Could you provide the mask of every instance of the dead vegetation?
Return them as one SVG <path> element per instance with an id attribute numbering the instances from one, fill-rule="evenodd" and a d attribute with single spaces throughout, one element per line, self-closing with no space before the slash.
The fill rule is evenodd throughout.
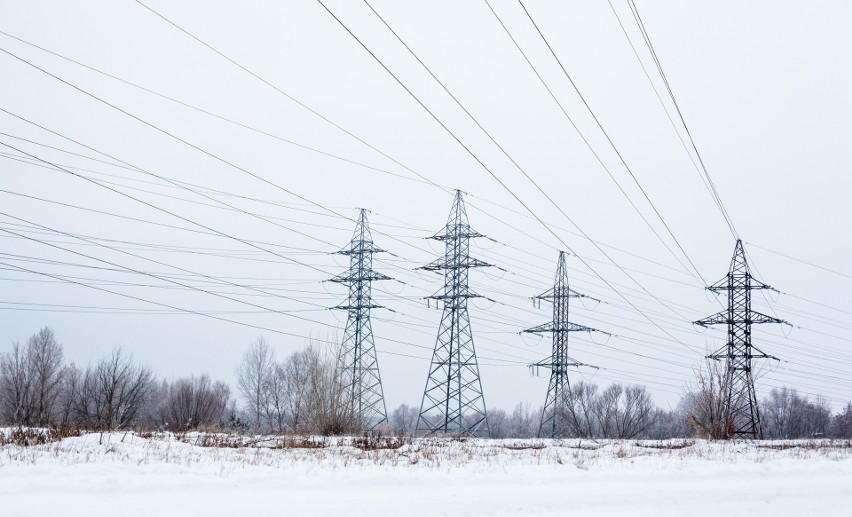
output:
<path id="1" fill-rule="evenodd" d="M 661 450 L 675 450 L 684 449 L 695 445 L 694 439 L 681 442 L 636 442 L 635 446 L 642 448 L 656 449 Z"/>
<path id="2" fill-rule="evenodd" d="M 23 427 L 10 428 L 0 431 L 0 446 L 11 445 L 15 445 L 23 447 L 28 447 L 42 445 L 59 441 L 65 438 L 73 436 L 80 436 L 81 432 L 79 428 L 67 426 L 58 426 L 47 428 Z"/>

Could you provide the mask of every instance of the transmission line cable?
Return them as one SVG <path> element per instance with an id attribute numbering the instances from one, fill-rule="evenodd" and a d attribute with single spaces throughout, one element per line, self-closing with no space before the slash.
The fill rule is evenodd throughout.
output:
<path id="1" fill-rule="evenodd" d="M 608 142 L 631 177 L 681 252 L 698 275 L 704 285 L 707 285 L 700 272 L 679 241 L 641 184 L 630 166 L 628 165 L 623 156 L 582 94 L 573 79 L 567 71 L 551 45 L 527 9 L 522 0 L 517 0 L 564 74 L 596 123 Z"/>
<path id="2" fill-rule="evenodd" d="M 474 153 L 424 104 L 368 47 L 320 0 L 318 1 L 335 20 L 378 62 L 396 81 L 438 124 L 487 172 L 522 206 L 550 233 L 573 255 L 577 256 L 566 242 L 531 210 L 527 204 L 525 203 Z M 610 284 L 608 280 L 601 276 L 584 260 L 578 256 L 578 259 L 588 268 L 601 278 L 607 285 L 623 299 L 637 310 L 641 314 L 645 314 L 637 308 L 634 304 Z M 691 348 L 689 345 L 679 340 L 657 325 L 655 321 L 645 315 L 646 319 L 682 344 L 684 347 Z M 628 273 L 624 272 L 626 276 L 642 287 Z M 605 251 L 599 248 L 598 249 L 609 258 Z M 660 301 L 661 304 L 668 307 L 666 304 Z M 578 231 L 584 232 L 578 227 Z M 567 218 L 568 216 L 562 212 Z"/>

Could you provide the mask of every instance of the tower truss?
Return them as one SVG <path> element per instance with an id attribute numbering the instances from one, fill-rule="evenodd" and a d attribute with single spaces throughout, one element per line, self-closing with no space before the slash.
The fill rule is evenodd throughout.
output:
<path id="1" fill-rule="evenodd" d="M 491 265 L 469 256 L 470 239 L 484 236 L 470 227 L 461 191 L 457 190 L 452 208 L 446 225 L 441 233 L 431 238 L 445 244 L 445 255 L 420 269 L 436 272 L 443 272 L 444 285 L 441 293 L 428 297 L 444 307 L 419 414 L 417 426 L 418 431 L 433 433 L 441 432 L 462 435 L 489 435 L 486 411 L 468 311 L 468 299 L 478 297 L 468 286 L 468 275 L 471 268 L 483 267 Z"/>
<path id="2" fill-rule="evenodd" d="M 567 270 L 565 264 L 565 253 L 560 250 L 554 287 L 540 295 L 533 298 L 534 301 L 547 301 L 553 304 L 553 321 L 522 331 L 526 333 L 539 334 L 552 334 L 552 355 L 546 359 L 530 365 L 534 368 L 546 368 L 551 370 L 550 380 L 537 437 L 562 438 L 570 434 L 569 410 L 570 406 L 570 386 L 568 376 L 568 367 L 590 366 L 572 359 L 568 356 L 568 336 L 570 332 L 592 332 L 597 330 L 590 327 L 574 324 L 569 321 L 569 299 L 588 297 L 569 288 Z"/>
<path id="3" fill-rule="evenodd" d="M 728 420 L 727 433 L 730 438 L 741 438 L 762 439 L 763 435 L 754 383 L 752 360 L 765 358 L 778 359 L 761 351 L 752 344 L 752 324 L 785 323 L 783 320 L 762 314 L 751 309 L 751 291 L 772 288 L 756 279 L 751 275 L 741 240 L 738 238 L 728 274 L 721 280 L 707 289 L 714 292 L 727 292 L 728 302 L 727 309 L 694 323 L 701 326 L 720 325 L 727 325 L 727 342 L 725 346 L 707 357 L 714 360 L 724 360 L 726 364 L 726 398 L 725 407 Z"/>
<path id="4" fill-rule="evenodd" d="M 337 361 L 340 395 L 345 414 L 351 416 L 359 430 L 369 430 L 387 422 L 387 414 L 370 317 L 370 310 L 383 307 L 372 302 L 371 287 L 372 281 L 391 280 L 388 276 L 374 271 L 372 267 L 373 255 L 384 251 L 373 244 L 365 209 L 361 209 L 355 231 L 348 247 L 336 253 L 350 257 L 350 267 L 346 272 L 335 277 L 330 280 L 348 286 L 348 297 L 346 302 L 333 308 L 347 311 L 348 315 L 343 338 Z"/>

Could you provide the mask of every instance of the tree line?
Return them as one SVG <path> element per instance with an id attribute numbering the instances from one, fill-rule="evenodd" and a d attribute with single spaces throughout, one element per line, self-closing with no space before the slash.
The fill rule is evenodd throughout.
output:
<path id="1" fill-rule="evenodd" d="M 342 398 L 335 351 L 313 342 L 280 360 L 269 343 L 261 337 L 247 349 L 236 371 L 236 398 L 227 383 L 213 380 L 205 375 L 159 381 L 151 370 L 118 347 L 95 363 L 82 367 L 65 361 L 63 348 L 50 328 L 45 327 L 22 343 L 12 343 L 10 351 L 0 354 L 0 424 L 20 426 L 68 426 L 96 430 L 138 429 L 184 431 L 198 428 L 260 433 L 356 434 L 371 426 L 359 421 Z M 723 365 L 713 362 L 696 372 L 695 381 L 676 408 L 667 410 L 655 406 L 645 386 L 614 383 L 605 387 L 582 381 L 571 384 L 564 409 L 559 415 L 561 437 L 640 439 L 659 439 L 697 437 L 720 439 L 729 438 L 733 422 L 726 412 L 726 378 Z M 760 405 L 765 438 L 786 439 L 821 437 L 852 438 L 852 402 L 836 415 L 821 397 L 812 399 L 790 388 L 773 389 Z M 510 412 L 494 408 L 487 413 L 492 438 L 529 438 L 537 436 L 542 410 L 521 402 Z M 415 435 L 419 408 L 404 404 L 388 413 L 388 421 L 379 428 L 382 432 Z"/>

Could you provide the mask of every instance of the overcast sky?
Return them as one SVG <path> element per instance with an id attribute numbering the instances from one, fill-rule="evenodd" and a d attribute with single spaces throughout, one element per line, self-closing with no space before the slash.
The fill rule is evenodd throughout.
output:
<path id="1" fill-rule="evenodd" d="M 601 368 L 570 372 L 572 381 L 645 383 L 661 406 L 676 406 L 702 356 L 724 345 L 724 329 L 703 331 L 689 322 L 719 311 L 722 305 L 701 287 L 725 276 L 735 241 L 681 138 L 686 137 L 626 1 L 607 1 L 557 2 L 530 0 L 524 4 L 621 155 L 628 172 L 517 1 L 494 0 L 490 3 L 572 121 L 562 112 L 485 2 L 370 2 L 374 8 L 517 164 L 506 156 L 424 70 L 365 3 L 330 0 L 325 4 L 470 151 L 461 146 L 318 2 L 145 2 L 148 6 L 238 63 L 230 62 L 135 2 L 3 2 L 0 23 L 0 172 L 0 352 L 46 325 L 55 330 L 69 360 L 84 365 L 120 345 L 165 378 L 204 373 L 231 382 L 242 353 L 261 334 L 270 340 L 281 358 L 305 345 L 307 338 L 340 339 L 346 314 L 325 309 L 346 299 L 342 286 L 322 281 L 346 269 L 346 258 L 329 254 L 349 243 L 358 207 L 369 208 L 375 242 L 390 252 L 376 257 L 375 268 L 397 280 L 376 285 L 376 299 L 391 310 L 375 310 L 373 323 L 387 405 L 419 404 L 441 313 L 422 299 L 440 290 L 441 278 L 415 269 L 442 254 L 441 243 L 425 240 L 444 226 L 456 187 L 465 191 L 471 226 L 489 237 L 471 245 L 471 254 L 498 267 L 471 271 L 471 288 L 489 299 L 472 300 L 470 310 L 486 404 L 509 409 L 520 402 L 543 404 L 548 372 L 534 378 L 526 366 L 550 355 L 550 338 L 520 337 L 518 331 L 550 320 L 549 307 L 534 308 L 529 298 L 551 287 L 558 250 L 568 248 L 571 287 L 600 300 L 574 303 L 570 319 L 613 335 L 571 335 L 570 356 Z M 785 294 L 755 295 L 755 309 L 792 322 L 755 328 L 754 345 L 784 362 L 766 361 L 758 392 L 785 385 L 824 395 L 835 408 L 852 397 L 852 338 L 849 141 L 852 130 L 852 6 L 847 2 L 641 1 L 636 4 L 707 170 L 749 253 L 756 276 Z M 618 23 L 620 19 L 676 125 L 675 130 Z M 87 69 L 30 43 L 113 76 Z M 555 202 L 543 197 L 524 172 Z"/>

